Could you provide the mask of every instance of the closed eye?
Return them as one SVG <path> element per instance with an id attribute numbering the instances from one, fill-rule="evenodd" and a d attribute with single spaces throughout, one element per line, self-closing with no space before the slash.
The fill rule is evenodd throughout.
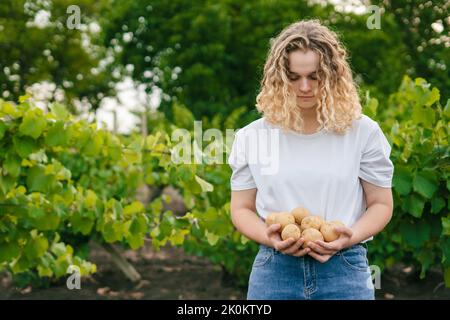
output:
<path id="1" fill-rule="evenodd" d="M 290 73 L 288 76 L 289 80 L 294 81 L 298 80 L 300 78 L 297 74 L 293 73 Z M 316 73 L 311 73 L 313 74 L 308 75 L 308 79 L 313 80 L 317 80 L 317 76 Z"/>

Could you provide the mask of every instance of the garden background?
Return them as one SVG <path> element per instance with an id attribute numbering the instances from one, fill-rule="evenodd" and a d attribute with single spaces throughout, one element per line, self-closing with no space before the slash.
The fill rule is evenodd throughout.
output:
<path id="1" fill-rule="evenodd" d="M 219 129 L 226 138 L 226 129 L 237 129 L 260 117 L 254 107 L 270 40 L 287 25 L 301 19 L 318 19 L 338 33 L 350 55 L 349 61 L 359 88 L 364 113 L 379 123 L 392 147 L 391 159 L 395 167 L 393 182 L 394 216 L 386 229 L 369 244 L 369 262 L 381 269 L 381 288 L 375 292 L 380 299 L 450 299 L 449 131 L 450 109 L 449 91 L 450 3 L 446 1 L 392 0 L 378 1 L 208 0 L 2 0 L 0 9 L 0 299 L 244 299 L 249 272 L 258 247 L 233 229 L 230 218 L 230 170 L 226 160 L 232 140 L 205 142 L 195 131 L 194 120 L 201 121 L 202 129 Z M 180 127 L 196 138 L 192 149 L 200 152 L 204 161 L 179 165 L 170 159 L 176 145 L 171 134 Z M 203 146 L 218 147 L 222 163 L 214 163 L 200 146 L 203 141 Z M 69 277 L 81 273 L 81 289 L 68 288 Z"/>

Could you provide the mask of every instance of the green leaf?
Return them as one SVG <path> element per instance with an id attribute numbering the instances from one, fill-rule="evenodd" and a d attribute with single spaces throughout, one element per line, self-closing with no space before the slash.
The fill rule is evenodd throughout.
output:
<path id="1" fill-rule="evenodd" d="M 131 248 L 131 249 L 135 250 L 143 246 L 144 244 L 144 236 L 141 234 L 131 234 L 127 236 L 126 239 Z"/>
<path id="2" fill-rule="evenodd" d="M 396 191 L 401 195 L 406 195 L 410 193 L 412 188 L 412 184 L 411 173 L 407 168 L 401 167 L 396 167 L 393 179 L 393 186 Z"/>
<path id="3" fill-rule="evenodd" d="M 14 186 L 16 182 L 16 178 L 12 176 L 6 175 L 8 176 L 3 176 L 0 172 L 0 190 L 5 194 L 9 192 Z"/>
<path id="4" fill-rule="evenodd" d="M 446 236 L 450 236 L 450 217 L 443 217 L 441 218 L 443 229 L 443 235 Z"/>
<path id="5" fill-rule="evenodd" d="M 112 160 L 115 161 L 119 160 L 121 156 L 122 152 L 122 147 L 119 140 L 116 136 L 107 135 L 106 140 L 109 142 L 105 145 L 107 146 L 107 151 Z"/>
<path id="6" fill-rule="evenodd" d="M 102 149 L 103 140 L 100 134 L 98 132 L 96 133 L 92 133 L 90 140 L 84 147 L 82 151 L 83 154 L 87 156 L 95 156 L 99 155 Z"/>
<path id="7" fill-rule="evenodd" d="M 428 223 L 422 220 L 414 223 L 405 222 L 400 225 L 400 230 L 403 240 L 408 244 L 414 248 L 420 248 L 430 239 L 431 229 Z"/>
<path id="8" fill-rule="evenodd" d="M 86 207 L 91 209 L 95 207 L 97 201 L 97 197 L 96 193 L 91 190 L 87 190 L 86 192 L 86 196 L 84 202 L 86 206 Z"/>
<path id="9" fill-rule="evenodd" d="M 435 121 L 435 112 L 432 108 L 428 107 L 425 107 L 419 104 L 415 104 L 413 108 L 412 117 L 414 123 L 417 124 L 424 124 L 425 127 L 430 127 L 434 125 Z"/>
<path id="10" fill-rule="evenodd" d="M 20 253 L 20 249 L 19 245 L 15 242 L 0 242 L 0 265 L 4 262 L 8 262 L 12 260 L 17 257 Z"/>
<path id="11" fill-rule="evenodd" d="M 450 118 L 450 98 L 448 99 L 447 100 L 447 101 L 443 111 L 444 113 L 445 118 L 448 118 L 446 119 Z"/>
<path id="12" fill-rule="evenodd" d="M 26 271 L 31 268 L 32 264 L 32 263 L 25 255 L 21 255 L 18 259 L 14 260 L 10 265 L 12 272 L 15 274 Z"/>
<path id="13" fill-rule="evenodd" d="M 114 200 L 112 203 L 112 208 L 116 219 L 121 219 L 123 214 L 123 208 L 121 202 Z"/>
<path id="14" fill-rule="evenodd" d="M 417 218 L 420 218 L 422 215 L 425 203 L 425 201 L 415 194 L 410 194 L 410 195 L 404 198 L 401 206 L 404 211 L 408 213 Z"/>
<path id="15" fill-rule="evenodd" d="M 123 235 L 119 232 L 118 231 L 116 226 L 116 229 L 114 223 L 110 222 L 109 222 L 105 224 L 103 230 L 102 229 L 102 234 L 106 242 L 111 243 L 121 240 L 122 236 Z"/>
<path id="16" fill-rule="evenodd" d="M 141 163 L 142 161 L 142 153 L 127 149 L 124 149 L 123 152 L 123 157 L 125 158 L 126 162 L 130 164 L 134 164 Z"/>
<path id="17" fill-rule="evenodd" d="M 3 139 L 5 133 L 7 128 L 5 123 L 4 122 L 0 120 L 0 140 Z"/>
<path id="18" fill-rule="evenodd" d="M 38 237 L 29 240 L 27 244 L 24 248 L 24 252 L 30 260 L 31 259 L 35 259 L 40 257 L 44 255 L 44 254 L 47 250 L 49 246 L 48 240 L 42 236 L 38 236 Z"/>
<path id="19" fill-rule="evenodd" d="M 67 120 L 69 116 L 69 112 L 67 110 L 65 106 L 59 103 L 53 103 L 49 105 L 51 112 L 59 119 L 63 120 Z"/>
<path id="20" fill-rule="evenodd" d="M 32 207 L 28 209 L 28 215 L 33 219 L 40 219 L 45 216 L 45 210 L 42 208 L 40 208 Z"/>
<path id="21" fill-rule="evenodd" d="M 208 243 L 212 246 L 213 246 L 218 242 L 219 238 L 219 236 L 209 232 L 206 230 L 205 229 L 205 233 Z"/>
<path id="22" fill-rule="evenodd" d="M 38 109 L 31 109 L 26 112 L 22 122 L 19 127 L 19 131 L 22 135 L 29 136 L 36 139 L 41 135 L 46 126 L 47 122 L 45 118 L 42 114 L 42 110 Z"/>
<path id="23" fill-rule="evenodd" d="M 438 89 L 434 87 L 433 87 L 432 91 L 431 91 L 425 104 L 429 107 L 430 106 L 436 102 L 439 101 L 440 97 L 440 93 Z"/>
<path id="24" fill-rule="evenodd" d="M 74 134 L 75 139 L 74 140 L 74 147 L 80 150 L 84 150 L 83 149 L 86 145 L 90 143 L 90 139 L 92 134 L 92 131 L 88 128 L 82 126 L 82 122 L 77 122 L 67 127 L 71 129 Z"/>
<path id="25" fill-rule="evenodd" d="M 158 238 L 159 240 L 163 240 L 164 238 L 169 237 L 172 233 L 173 227 L 175 220 L 172 213 L 170 212 L 165 212 L 162 220 L 159 226 L 159 233 Z"/>
<path id="26" fill-rule="evenodd" d="M 57 181 L 66 180 L 70 180 L 71 176 L 71 170 L 70 172 L 67 168 L 61 167 L 57 172 L 55 177 Z"/>
<path id="27" fill-rule="evenodd" d="M 74 259 L 74 264 L 78 266 L 80 268 L 80 272 L 81 276 L 87 276 L 87 275 L 95 273 L 97 270 L 97 269 L 96 265 L 92 263 L 81 259 L 77 256 L 75 256 Z"/>
<path id="28" fill-rule="evenodd" d="M 181 229 L 187 229 L 191 227 L 191 224 L 188 217 L 189 217 L 189 214 L 184 215 L 186 216 L 180 217 L 175 219 L 175 228 L 180 230 Z"/>
<path id="29" fill-rule="evenodd" d="M 433 263 L 434 261 L 435 256 L 433 252 L 426 248 L 423 248 L 421 252 L 417 257 L 419 261 L 421 264 L 421 268 L 420 279 L 421 279 L 425 278 L 426 272 Z"/>
<path id="30" fill-rule="evenodd" d="M 11 117 L 15 119 L 21 116 L 21 110 L 18 109 L 17 106 L 9 102 L 3 102 L 3 104 L 0 100 L 0 117 L 4 115 L 10 116 Z"/>
<path id="31" fill-rule="evenodd" d="M 23 95 L 19 96 L 19 103 L 23 103 L 30 99 L 32 97 L 28 94 Z"/>
<path id="32" fill-rule="evenodd" d="M 16 177 L 20 175 L 21 165 L 21 158 L 13 153 L 9 152 L 10 153 L 7 153 L 5 161 L 3 165 L 4 168 L 11 176 Z"/>
<path id="33" fill-rule="evenodd" d="M 417 86 L 424 88 L 428 88 L 430 86 L 425 79 L 421 77 L 417 77 L 416 79 L 415 77 L 414 84 Z"/>
<path id="34" fill-rule="evenodd" d="M 151 202 L 150 205 L 151 213 L 155 215 L 159 215 L 159 213 L 161 213 L 163 206 L 163 204 L 161 198 L 157 198 Z"/>
<path id="35" fill-rule="evenodd" d="M 435 193 L 438 188 L 438 182 L 436 177 L 434 173 L 427 171 L 421 171 L 416 174 L 414 178 L 413 184 L 414 190 L 423 196 L 428 199 L 432 198 L 433 194 Z"/>
<path id="36" fill-rule="evenodd" d="M 185 237 L 189 232 L 189 230 L 176 230 L 171 236 L 169 240 L 173 246 L 175 246 L 180 245 L 184 243 Z"/>
<path id="37" fill-rule="evenodd" d="M 209 183 L 201 178 L 199 176 L 195 175 L 195 179 L 200 186 L 201 186 L 202 192 L 212 192 L 214 189 L 213 185 Z"/>
<path id="38" fill-rule="evenodd" d="M 185 165 L 181 165 L 176 168 L 176 173 L 177 175 L 182 181 L 187 182 L 193 178 L 195 174 L 195 168 L 192 167 L 194 166 Z"/>
<path id="39" fill-rule="evenodd" d="M 58 256 L 61 256 L 65 254 L 66 252 L 66 246 L 63 244 L 65 243 L 57 242 L 52 243 L 52 244 L 50 249 L 52 253 Z"/>
<path id="40" fill-rule="evenodd" d="M 191 111 L 184 106 L 177 103 L 173 103 L 173 109 L 174 123 L 177 127 L 182 128 L 189 130 L 193 129 L 195 119 Z"/>
<path id="41" fill-rule="evenodd" d="M 134 139 L 126 148 L 133 151 L 137 152 L 141 152 L 145 141 L 144 140 L 141 136 L 138 136 L 134 138 Z"/>
<path id="42" fill-rule="evenodd" d="M 431 200 L 432 210 L 431 208 L 431 213 L 436 214 L 434 213 L 439 213 L 441 209 L 443 209 L 445 206 L 445 201 L 443 198 L 439 197 L 435 197 Z"/>
<path id="43" fill-rule="evenodd" d="M 44 149 L 40 149 L 40 150 L 29 155 L 29 159 L 41 163 L 46 163 L 48 162 L 48 158 L 46 154 Z"/>
<path id="44" fill-rule="evenodd" d="M 131 234 L 144 234 L 147 230 L 147 221 L 144 215 L 141 214 L 133 218 L 129 229 Z"/>
<path id="45" fill-rule="evenodd" d="M 131 216 L 140 213 L 144 212 L 145 209 L 141 202 L 137 201 L 134 201 L 134 202 L 124 207 L 123 212 L 124 216 Z"/>
<path id="46" fill-rule="evenodd" d="M 450 267 L 446 268 L 444 272 L 444 276 L 445 286 L 448 288 L 450 288 Z"/>
<path id="47" fill-rule="evenodd" d="M 368 91 L 366 91 L 366 103 L 364 107 L 364 112 L 362 112 L 371 118 L 372 118 L 376 117 L 378 105 L 378 100 L 375 98 L 370 97 L 370 92 Z"/>
<path id="48" fill-rule="evenodd" d="M 27 175 L 26 181 L 28 190 L 32 191 L 43 192 L 47 192 L 48 190 L 49 185 L 51 181 L 51 177 L 45 175 L 45 170 L 43 166 L 39 165 L 38 165 L 29 169 Z"/>
<path id="49" fill-rule="evenodd" d="M 250 241 L 248 238 L 243 235 L 241 235 L 241 243 L 244 245 Z"/>
<path id="50" fill-rule="evenodd" d="M 53 276 L 53 272 L 51 268 L 50 267 L 46 267 L 42 265 L 38 265 L 37 268 L 39 277 L 51 277 Z"/>
<path id="51" fill-rule="evenodd" d="M 84 216 L 79 213 L 74 213 L 70 218 L 70 222 L 73 229 L 75 233 L 78 232 L 84 235 L 89 235 L 90 231 L 91 232 L 95 222 L 93 219 L 88 216 Z"/>
<path id="52" fill-rule="evenodd" d="M 64 128 L 64 122 L 60 121 L 57 121 L 48 131 L 45 137 L 45 142 L 48 146 L 52 147 L 53 146 L 63 146 L 67 145 L 68 142 L 70 137 L 69 136 L 69 131 Z"/>
<path id="53" fill-rule="evenodd" d="M 31 223 L 39 230 L 43 231 L 56 230 L 60 223 L 61 219 L 56 212 L 46 212 L 41 208 L 32 207 L 28 209 Z"/>
<path id="54" fill-rule="evenodd" d="M 13 144 L 16 152 L 20 157 L 25 158 L 26 158 L 32 153 L 38 149 L 38 145 L 35 140 L 29 137 L 24 136 L 20 137 L 18 136 L 14 136 L 13 139 Z"/>

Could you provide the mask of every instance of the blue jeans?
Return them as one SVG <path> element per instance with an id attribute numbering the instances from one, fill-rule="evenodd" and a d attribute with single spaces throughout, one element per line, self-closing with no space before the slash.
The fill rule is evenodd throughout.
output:
<path id="1" fill-rule="evenodd" d="M 294 300 L 298 299 L 305 300 L 311 299 L 374 300 L 374 290 L 367 258 L 367 250 L 363 245 L 359 244 L 338 252 L 326 262 L 322 263 L 307 255 L 303 257 L 296 257 L 284 254 L 262 244 L 254 261 L 249 280 L 247 299 L 281 300 Z"/>

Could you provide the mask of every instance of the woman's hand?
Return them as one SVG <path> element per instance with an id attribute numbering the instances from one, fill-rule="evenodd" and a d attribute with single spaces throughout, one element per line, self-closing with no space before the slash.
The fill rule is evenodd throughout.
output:
<path id="1" fill-rule="evenodd" d="M 301 249 L 304 242 L 304 238 L 301 238 L 296 241 L 292 238 L 289 238 L 283 241 L 280 236 L 279 230 L 281 226 L 280 224 L 275 224 L 270 226 L 266 229 L 266 233 L 268 238 L 271 242 L 272 246 L 275 250 L 279 251 L 284 254 L 299 257 L 303 256 L 309 253 L 312 250 L 309 248 Z"/>
<path id="2" fill-rule="evenodd" d="M 307 246 L 311 248 L 311 250 L 308 254 L 320 262 L 323 263 L 327 261 L 335 254 L 339 251 L 346 248 L 351 246 L 352 244 L 350 240 L 353 235 L 353 231 L 349 228 L 345 227 L 337 227 L 333 230 L 339 234 L 339 238 L 334 241 L 330 242 L 319 241 L 309 242 Z"/>

